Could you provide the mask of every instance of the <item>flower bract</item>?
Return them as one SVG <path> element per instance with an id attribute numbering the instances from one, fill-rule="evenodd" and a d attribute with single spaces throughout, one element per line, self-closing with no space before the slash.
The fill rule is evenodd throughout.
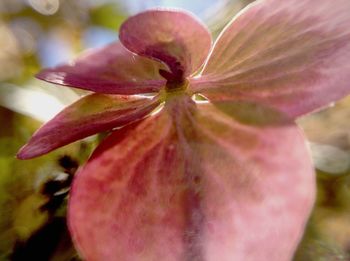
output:
<path id="1" fill-rule="evenodd" d="M 282 261 L 291 259 L 301 238 L 314 201 L 315 187 L 314 171 L 304 137 L 294 122 L 296 118 L 324 107 L 350 93 L 350 2 L 346 0 L 261 0 L 250 5 L 233 18 L 213 44 L 208 29 L 190 13 L 181 10 L 163 9 L 149 10 L 128 18 L 121 27 L 119 34 L 120 41 L 84 54 L 71 63 L 41 71 L 36 77 L 49 82 L 95 92 L 81 98 L 40 128 L 18 154 L 18 158 L 27 159 L 42 155 L 64 145 L 102 131 L 111 131 L 110 135 L 102 142 L 85 165 L 77 173 L 70 194 L 68 220 L 74 243 L 85 260 L 271 260 Z"/>

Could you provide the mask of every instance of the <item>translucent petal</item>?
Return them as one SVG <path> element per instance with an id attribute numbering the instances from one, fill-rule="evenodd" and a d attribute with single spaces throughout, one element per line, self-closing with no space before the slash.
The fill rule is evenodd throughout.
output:
<path id="1" fill-rule="evenodd" d="M 21 148 L 17 155 L 18 159 L 27 159 L 39 156 L 49 152 L 57 148 L 78 140 L 103 131 L 111 130 L 112 128 L 119 127 L 140 119 L 147 115 L 161 103 L 156 99 L 141 98 L 136 96 L 126 96 L 102 94 L 93 94 L 84 97 L 66 108 L 51 120 L 38 129 L 31 138 L 26 145 Z"/>
<path id="2" fill-rule="evenodd" d="M 163 62 L 168 65 L 172 73 L 179 79 L 196 71 L 203 63 L 206 58 L 211 47 L 211 36 L 204 24 L 199 21 L 190 13 L 178 10 L 164 9 L 157 9 L 143 12 L 131 17 L 121 26 L 120 33 L 120 39 L 124 46 L 131 51 L 143 56 L 149 57 Z"/>
<path id="3" fill-rule="evenodd" d="M 325 106 L 334 101 L 350 93 L 350 25 L 350 0 L 321 0 L 317 1 L 311 0 L 269 0 L 258 1 L 248 7 L 232 20 L 219 37 L 200 77 L 193 80 L 192 85 L 195 91 L 201 92 L 211 100 L 230 100 L 239 99 L 255 101 L 274 107 L 294 117 L 308 113 Z"/>
<path id="4" fill-rule="evenodd" d="M 230 103 L 212 104 L 202 104 L 198 108 L 189 100 L 176 98 L 165 106 L 162 112 L 143 121 L 115 132 L 103 142 L 86 165 L 76 176 L 71 193 L 69 205 L 69 226 L 77 248 L 85 260 L 115 260 L 115 256 L 122 260 L 192 260 L 223 261 L 242 260 L 279 261 L 290 260 L 301 237 L 313 203 L 315 187 L 313 169 L 302 136 L 297 127 L 278 113 L 266 117 L 266 121 L 254 116 L 269 111 L 253 104 L 242 104 L 232 108 Z M 241 121 L 250 115 L 249 121 Z"/>
<path id="5" fill-rule="evenodd" d="M 37 78 L 51 83 L 88 90 L 100 93 L 115 94 L 137 94 L 157 92 L 165 85 L 166 80 L 159 75 L 159 70 L 165 67 L 161 63 L 145 58 L 133 54 L 124 48 L 120 42 L 116 42 L 99 49 L 88 51 L 80 57 L 71 63 L 53 68 L 44 69 L 36 75 Z"/>

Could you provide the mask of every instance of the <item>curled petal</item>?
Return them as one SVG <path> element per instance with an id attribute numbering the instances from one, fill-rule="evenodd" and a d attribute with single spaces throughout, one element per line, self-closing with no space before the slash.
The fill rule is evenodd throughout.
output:
<path id="1" fill-rule="evenodd" d="M 102 94 L 92 94 L 82 98 L 65 109 L 56 116 L 50 121 L 45 124 L 34 134 L 26 145 L 21 148 L 17 155 L 18 159 L 28 159 L 45 154 L 57 148 L 78 140 L 103 131 L 107 131 L 113 128 L 122 126 L 140 119 L 147 115 L 161 103 L 156 99 L 152 100 L 147 98 L 143 98 L 131 96 L 126 96 Z"/>
<path id="2" fill-rule="evenodd" d="M 70 196 L 68 220 L 72 236 L 78 249 L 86 260 L 136 260 L 183 260 L 230 261 L 234 260 L 285 261 L 290 260 L 301 236 L 313 202 L 315 188 L 313 170 L 303 139 L 297 127 L 278 112 L 265 121 L 252 115 L 269 111 L 253 104 L 242 104 L 232 108 L 230 104 L 202 105 L 198 109 L 188 100 L 175 98 L 158 114 L 148 118 L 135 126 L 128 126 L 111 134 L 100 146 L 86 165 L 76 176 Z M 249 120 L 242 122 L 248 116 Z"/>
<path id="3" fill-rule="evenodd" d="M 241 99 L 255 101 L 274 107 L 293 117 L 297 117 L 323 107 L 336 100 L 350 93 L 350 25 L 350 0 L 321 0 L 317 1 L 311 0 L 267 0 L 257 2 L 249 6 L 236 17 L 232 21 L 224 30 L 216 42 L 212 53 L 207 61 L 200 78 L 193 80 L 192 85 L 195 90 L 201 92 L 212 100 L 226 100 Z"/>
<path id="4" fill-rule="evenodd" d="M 100 93 L 115 94 L 138 94 L 156 92 L 165 85 L 165 80 L 159 75 L 159 70 L 165 67 L 160 63 L 134 54 L 125 49 L 120 42 L 116 42 L 95 50 L 88 51 L 79 58 L 69 64 L 58 66 L 54 68 L 44 69 L 35 76 L 40 79 L 51 83 L 88 90 Z"/>
<path id="5" fill-rule="evenodd" d="M 183 11 L 166 9 L 158 9 L 146 11 L 129 18 L 121 27 L 120 32 L 120 39 L 124 46 L 131 51 L 143 56 L 149 57 L 163 62 L 168 65 L 173 75 L 178 79 L 188 75 L 196 71 L 203 63 L 211 47 L 211 37 L 206 27 L 193 16 L 189 13 Z"/>

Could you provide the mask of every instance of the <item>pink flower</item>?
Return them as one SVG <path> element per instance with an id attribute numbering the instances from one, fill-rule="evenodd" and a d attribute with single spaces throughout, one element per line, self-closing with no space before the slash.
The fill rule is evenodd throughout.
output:
<path id="1" fill-rule="evenodd" d="M 120 42 L 89 53 L 70 64 L 44 70 L 36 76 L 48 82 L 95 91 L 68 107 L 38 130 L 18 154 L 18 158 L 27 159 L 44 154 L 56 148 L 98 132 L 125 126 L 114 131 L 100 145 L 75 178 L 70 197 L 68 219 L 71 233 L 78 250 L 86 260 L 221 260 L 290 260 L 301 237 L 314 200 L 315 183 L 313 167 L 302 135 L 294 122 L 295 118 L 318 109 L 350 93 L 350 0 L 262 0 L 250 5 L 230 22 L 212 48 L 210 35 L 204 25 L 187 12 L 170 10 L 150 10 L 129 18 L 120 29 Z M 152 98 L 131 95 L 154 93 Z M 199 102 L 200 94 L 210 102 Z M 158 107 L 162 107 L 160 112 L 151 114 Z"/>

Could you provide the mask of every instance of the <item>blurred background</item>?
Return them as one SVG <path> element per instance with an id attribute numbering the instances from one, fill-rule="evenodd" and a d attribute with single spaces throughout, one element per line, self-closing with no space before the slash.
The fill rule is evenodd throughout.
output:
<path id="1" fill-rule="evenodd" d="M 104 45 L 118 39 L 118 28 L 127 17 L 142 10 L 156 6 L 179 7 L 192 11 L 207 24 L 215 37 L 223 27 L 234 15 L 251 1 L 246 0 L 72 0 L 0 0 L 0 193 L 0 260 L 53 260 L 57 261 L 80 260 L 71 242 L 65 221 L 67 195 L 72 177 L 77 169 L 87 158 L 98 142 L 100 136 L 94 136 L 67 146 L 49 154 L 29 161 L 20 161 L 14 158 L 17 151 L 41 124 L 51 118 L 64 107 L 79 98 L 83 92 L 38 81 L 33 77 L 41 68 L 56 65 L 74 58 L 83 50 Z M 350 260 L 350 98 L 347 98 L 327 109 L 315 114 L 302 118 L 298 122 L 306 133 L 317 170 L 318 198 L 304 238 L 295 256 L 294 260 Z"/>

